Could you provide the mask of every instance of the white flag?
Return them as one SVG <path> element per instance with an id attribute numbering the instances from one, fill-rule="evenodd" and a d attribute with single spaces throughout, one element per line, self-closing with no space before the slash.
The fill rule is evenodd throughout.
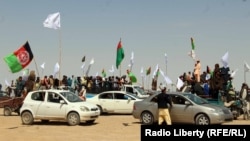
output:
<path id="1" fill-rule="evenodd" d="M 131 54 L 130 65 L 131 69 L 134 63 L 134 52 L 132 52 Z"/>
<path id="2" fill-rule="evenodd" d="M 43 69 L 45 68 L 45 61 L 40 67 Z"/>
<path id="3" fill-rule="evenodd" d="M 194 50 L 190 50 L 192 51 L 188 52 L 188 54 L 194 61 L 196 58 L 195 51 Z"/>
<path id="4" fill-rule="evenodd" d="M 112 68 L 108 71 L 112 73 L 114 72 L 114 66 L 112 64 Z"/>
<path id="5" fill-rule="evenodd" d="M 91 62 L 90 60 L 90 65 L 94 64 L 94 59 L 92 58 Z"/>
<path id="6" fill-rule="evenodd" d="M 165 54 L 165 62 L 167 66 L 168 58 L 166 52 Z"/>
<path id="7" fill-rule="evenodd" d="M 158 74 L 156 74 L 159 68 L 159 65 L 157 64 L 155 69 L 153 73 L 153 77 L 157 75 Z"/>
<path id="8" fill-rule="evenodd" d="M 231 78 L 232 76 L 232 78 L 237 74 L 235 73 L 239 70 L 237 69 L 233 71 L 230 75 Z"/>
<path id="9" fill-rule="evenodd" d="M 228 61 L 229 55 L 227 51 L 224 55 L 225 56 L 222 56 L 221 60 L 223 64 L 224 68 L 226 68 L 230 65 L 228 65 Z"/>
<path id="10" fill-rule="evenodd" d="M 85 65 L 85 63 L 83 63 L 81 67 L 82 71 L 84 69 Z"/>
<path id="11" fill-rule="evenodd" d="M 184 84 L 184 82 L 178 77 L 177 81 L 177 85 L 176 86 L 178 89 L 179 91 L 181 88 Z"/>
<path id="12" fill-rule="evenodd" d="M 54 78 L 59 71 L 60 67 L 58 63 L 56 63 L 54 69 Z"/>
<path id="13" fill-rule="evenodd" d="M 142 78 L 144 76 L 143 71 L 144 73 L 143 68 L 144 67 L 141 67 L 141 71 L 140 71 Z"/>
<path id="14" fill-rule="evenodd" d="M 244 68 L 245 72 L 249 72 L 250 71 L 250 67 L 247 63 L 246 61 L 244 64 Z"/>
<path id="15" fill-rule="evenodd" d="M 9 82 L 5 79 L 5 82 L 6 86 L 10 87 L 11 86 Z"/>
<path id="16" fill-rule="evenodd" d="M 161 69 L 160 72 L 164 79 L 167 84 L 172 84 L 172 81 L 168 76 L 167 77 Z"/>
<path id="17" fill-rule="evenodd" d="M 49 14 L 45 21 L 43 23 L 44 27 L 56 29 L 59 29 L 61 27 L 60 22 L 60 14 L 58 11 L 57 13 Z"/>

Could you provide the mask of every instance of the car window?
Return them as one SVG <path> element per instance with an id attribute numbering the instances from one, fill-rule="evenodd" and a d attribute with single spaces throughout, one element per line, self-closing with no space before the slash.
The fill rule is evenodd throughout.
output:
<path id="1" fill-rule="evenodd" d="M 142 95 L 148 95 L 141 87 L 137 86 L 133 87 L 138 91 L 140 91 L 138 92 Z"/>
<path id="2" fill-rule="evenodd" d="M 123 94 L 119 93 L 115 93 L 115 99 L 126 100 L 129 98 L 127 97 Z"/>
<path id="3" fill-rule="evenodd" d="M 183 94 L 183 95 L 192 101 L 197 104 L 208 104 L 208 102 L 204 99 L 200 97 L 193 94 Z"/>
<path id="4" fill-rule="evenodd" d="M 157 102 L 157 95 L 156 95 L 153 97 L 152 98 L 150 101 L 151 102 Z"/>
<path id="5" fill-rule="evenodd" d="M 60 94 L 70 102 L 82 102 L 83 101 L 80 97 L 73 93 L 69 91 L 65 91 L 67 92 L 60 92 Z M 61 99 L 63 99 L 62 97 Z"/>
<path id="6" fill-rule="evenodd" d="M 129 87 L 127 87 L 126 91 L 132 93 L 134 93 L 133 88 Z"/>
<path id="7" fill-rule="evenodd" d="M 52 92 L 48 92 L 48 102 L 59 103 L 62 98 L 56 93 Z"/>
<path id="8" fill-rule="evenodd" d="M 31 98 L 32 100 L 39 101 L 44 101 L 45 92 L 34 92 L 36 93 L 32 93 Z"/>
<path id="9" fill-rule="evenodd" d="M 176 95 L 172 95 L 171 98 L 172 98 L 172 102 L 175 104 L 180 104 L 184 105 L 186 100 L 186 99 L 180 96 Z"/>
<path id="10" fill-rule="evenodd" d="M 113 99 L 113 94 L 111 93 L 104 93 L 106 94 L 102 94 L 98 97 L 101 99 Z"/>
<path id="11" fill-rule="evenodd" d="M 124 95 L 124 99 L 126 99 L 137 100 L 135 98 L 129 95 Z M 136 98 L 136 95 L 132 95 L 135 96 Z"/>

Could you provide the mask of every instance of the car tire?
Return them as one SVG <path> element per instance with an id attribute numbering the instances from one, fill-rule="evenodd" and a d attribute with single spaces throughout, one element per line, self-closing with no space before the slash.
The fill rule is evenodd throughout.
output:
<path id="1" fill-rule="evenodd" d="M 100 111 L 100 115 L 103 114 L 103 110 L 101 106 L 99 105 L 97 105 L 97 106 Z"/>
<path id="2" fill-rule="evenodd" d="M 11 116 L 12 112 L 11 108 L 7 106 L 8 107 L 4 107 L 3 114 L 4 112 L 4 116 Z"/>
<path id="3" fill-rule="evenodd" d="M 142 124 L 148 125 L 152 125 L 154 122 L 154 118 L 152 114 L 153 113 L 151 113 L 147 111 L 146 111 L 142 113 L 140 118 L 142 119 L 140 119 Z"/>
<path id="4" fill-rule="evenodd" d="M 195 120 L 195 124 L 198 125 L 209 125 L 210 123 L 210 119 L 208 118 L 209 117 L 204 114 L 200 114 L 196 116 Z"/>
<path id="5" fill-rule="evenodd" d="M 79 125 L 80 123 L 80 119 L 79 115 L 75 112 L 72 112 L 68 114 L 67 119 L 68 124 L 71 126 Z"/>
<path id="6" fill-rule="evenodd" d="M 26 125 L 30 125 L 33 124 L 34 120 L 33 115 L 28 111 L 26 111 L 21 114 L 22 123 Z"/>

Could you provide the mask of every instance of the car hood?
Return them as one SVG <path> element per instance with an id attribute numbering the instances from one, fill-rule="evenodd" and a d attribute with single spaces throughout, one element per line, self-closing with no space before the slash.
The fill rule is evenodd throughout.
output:
<path id="1" fill-rule="evenodd" d="M 81 102 L 71 103 L 72 106 L 80 106 L 78 107 L 82 106 L 85 106 L 91 108 L 96 108 L 98 107 L 94 104 L 84 101 L 85 102 Z"/>
<path id="2" fill-rule="evenodd" d="M 223 107 L 221 106 L 210 104 L 201 104 L 201 106 L 203 106 L 215 109 L 223 109 Z"/>

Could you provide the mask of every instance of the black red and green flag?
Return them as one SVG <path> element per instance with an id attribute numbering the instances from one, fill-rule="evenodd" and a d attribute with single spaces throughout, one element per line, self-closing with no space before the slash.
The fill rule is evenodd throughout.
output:
<path id="1" fill-rule="evenodd" d="M 125 56 L 124 51 L 123 49 L 121 40 L 120 40 L 117 46 L 117 51 L 116 62 L 116 66 L 117 70 L 120 65 Z"/>
<path id="2" fill-rule="evenodd" d="M 16 73 L 20 71 L 25 68 L 25 67 L 29 65 L 33 58 L 33 54 L 32 52 L 29 44 L 28 41 L 18 49 L 12 53 L 4 57 L 4 60 L 9 67 L 11 72 L 14 73 Z"/>

